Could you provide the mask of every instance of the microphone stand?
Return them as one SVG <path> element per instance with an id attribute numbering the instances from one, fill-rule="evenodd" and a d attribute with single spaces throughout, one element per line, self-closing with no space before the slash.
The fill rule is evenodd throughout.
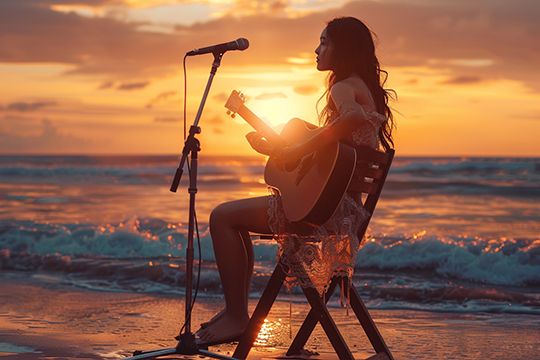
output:
<path id="1" fill-rule="evenodd" d="M 189 206 L 188 243 L 186 251 L 186 289 L 184 333 L 180 333 L 175 339 L 179 341 L 176 347 L 167 349 L 147 351 L 135 351 L 131 357 L 124 360 L 135 360 L 153 358 L 175 354 L 188 355 L 200 355 L 217 359 L 232 360 L 238 360 L 238 359 L 220 354 L 216 354 L 199 348 L 196 342 L 195 337 L 191 330 L 192 295 L 193 289 L 192 281 L 193 275 L 194 251 L 193 244 L 195 229 L 195 196 L 197 192 L 197 176 L 198 154 L 200 150 L 200 141 L 194 136 L 201 133 L 201 129 L 198 125 L 214 77 L 220 65 L 222 57 L 225 51 L 217 51 L 213 53 L 214 60 L 206 88 L 193 124 L 190 128 L 182 153 L 182 157 L 171 186 L 170 191 L 176 192 L 182 176 L 185 163 L 190 154 L 190 168 L 189 187 L 188 191 L 190 195 Z"/>

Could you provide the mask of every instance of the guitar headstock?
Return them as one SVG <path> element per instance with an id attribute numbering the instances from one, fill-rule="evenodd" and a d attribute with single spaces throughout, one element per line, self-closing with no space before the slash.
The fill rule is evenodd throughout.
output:
<path id="1" fill-rule="evenodd" d="M 244 94 L 235 90 L 233 90 L 226 103 L 225 106 L 228 109 L 227 114 L 231 115 L 234 118 L 236 114 L 239 110 L 242 105 L 244 105 L 244 104 L 246 100 Z"/>

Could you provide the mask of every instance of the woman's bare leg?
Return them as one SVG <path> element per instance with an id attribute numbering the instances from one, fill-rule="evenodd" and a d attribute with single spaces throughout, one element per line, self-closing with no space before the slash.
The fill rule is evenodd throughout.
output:
<path id="1" fill-rule="evenodd" d="M 210 228 L 216 260 L 225 296 L 226 308 L 209 322 L 205 328 L 197 332 L 200 338 L 205 341 L 216 341 L 228 339 L 242 334 L 249 320 L 248 309 L 248 299 L 254 261 L 253 246 L 248 232 L 271 233 L 268 224 L 268 197 L 260 197 L 235 201 L 222 204 L 215 208 L 210 217 Z"/>
<path id="2" fill-rule="evenodd" d="M 249 295 L 252 276 L 253 272 L 254 262 L 254 255 L 252 246 L 246 246 L 247 262 L 248 266 L 245 273 L 246 275 L 245 285 L 246 285 L 245 295 L 247 296 L 246 303 L 249 299 Z M 226 312 L 226 308 L 224 308 L 207 322 L 201 323 L 201 329 L 205 329 L 212 324 L 222 317 Z M 248 231 L 240 231 L 240 236 L 242 236 L 242 240 L 246 243 L 251 242 L 251 238 Z M 201 332 L 199 330 L 198 334 Z"/>

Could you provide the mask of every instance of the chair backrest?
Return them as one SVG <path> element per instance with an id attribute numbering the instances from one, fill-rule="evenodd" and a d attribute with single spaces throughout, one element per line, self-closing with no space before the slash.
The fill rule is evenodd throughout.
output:
<path id="1" fill-rule="evenodd" d="M 384 185 L 394 157 L 395 152 L 392 148 L 385 152 L 381 151 L 365 146 L 356 146 L 358 160 L 356 166 L 352 181 L 348 188 L 348 192 L 362 194 L 366 194 L 367 196 L 364 202 L 364 207 L 371 215 L 369 219 L 361 226 L 358 232 L 359 241 L 363 238 L 378 201 Z"/>

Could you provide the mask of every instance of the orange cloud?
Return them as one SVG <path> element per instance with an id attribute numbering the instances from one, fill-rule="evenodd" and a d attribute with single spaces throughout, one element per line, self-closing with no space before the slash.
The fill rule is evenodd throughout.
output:
<path id="1" fill-rule="evenodd" d="M 529 82 L 537 88 L 540 83 L 537 66 L 540 61 L 540 48 L 534 45 L 540 43 L 540 24 L 532 14 L 540 14 L 540 3 L 524 0 L 508 2 L 495 2 L 488 0 L 477 0 L 464 3 L 447 2 L 434 4 L 430 1 L 398 2 L 352 2 L 340 9 L 325 10 L 297 18 L 276 17 L 274 10 L 283 9 L 285 3 L 273 1 L 257 2 L 257 11 L 225 16 L 214 20 L 189 26 L 177 25 L 175 33 L 168 34 L 139 31 L 140 23 L 125 23 L 117 19 L 97 17 L 93 18 L 54 11 L 42 5 L 59 3 L 56 1 L 37 1 L 33 2 L 1 2 L 0 21 L 2 25 L 2 46 L 0 61 L 19 62 L 56 62 L 76 65 L 72 73 L 102 74 L 114 74 L 129 78 L 151 75 L 155 77 L 178 72 L 178 61 L 187 50 L 244 37 L 250 40 L 250 48 L 240 54 L 227 54 L 224 63 L 230 59 L 236 65 L 259 64 L 284 64 L 288 58 L 303 57 L 299 54 L 312 53 L 317 44 L 317 39 L 325 21 L 338 14 L 357 16 L 367 22 L 378 35 L 381 43 L 381 58 L 386 66 L 419 66 L 426 65 L 436 68 L 447 68 L 457 72 L 466 67 L 473 67 L 475 72 L 491 78 L 503 77 Z M 255 6 L 253 1 L 237 1 L 236 8 L 248 11 Z M 89 1 L 85 4 L 96 6 L 105 5 L 106 1 Z"/>
<path id="2" fill-rule="evenodd" d="M 306 96 L 316 94 L 320 89 L 321 88 L 311 85 L 302 85 L 298 86 L 295 86 L 293 89 L 294 92 L 300 95 Z"/>
<path id="3" fill-rule="evenodd" d="M 51 121 L 47 119 L 43 119 L 38 127 L 39 134 L 19 134 L 4 130 L 0 135 L 0 152 L 5 153 L 15 153 L 19 152 L 28 153 L 32 153 L 44 151 L 49 152 L 63 152 L 67 149 L 76 152 L 81 149 L 95 144 L 92 140 L 85 138 L 75 136 L 71 134 L 66 134 L 59 131 L 57 126 Z"/>
<path id="4" fill-rule="evenodd" d="M 151 83 L 148 81 L 143 81 L 141 82 L 134 82 L 124 83 L 120 84 L 117 88 L 119 90 L 128 90 L 126 91 L 137 90 L 142 89 L 148 86 Z"/>
<path id="5" fill-rule="evenodd" d="M 153 99 L 146 105 L 147 108 L 151 108 L 156 104 L 162 102 L 164 102 L 171 97 L 175 96 L 177 93 L 177 91 L 165 91 L 167 92 L 163 92 L 158 95 Z"/>
<path id="6" fill-rule="evenodd" d="M 154 118 L 154 122 L 163 122 L 167 123 L 172 122 L 179 122 L 182 120 L 179 118 Z"/>
<path id="7" fill-rule="evenodd" d="M 58 103 L 50 101 L 48 102 L 17 102 L 8 104 L 6 108 L 7 110 L 11 110 L 21 112 L 34 111 L 45 107 L 52 106 L 56 105 Z"/>
<path id="8" fill-rule="evenodd" d="M 477 84 L 483 81 L 482 77 L 476 76 L 470 76 L 464 75 L 462 76 L 457 76 L 447 80 L 446 80 L 440 83 L 442 84 L 461 85 L 473 84 Z"/>
<path id="9" fill-rule="evenodd" d="M 268 100 L 281 98 L 282 99 L 286 99 L 287 97 L 288 96 L 280 92 L 278 93 L 264 93 L 259 95 L 255 97 L 255 100 Z"/>

